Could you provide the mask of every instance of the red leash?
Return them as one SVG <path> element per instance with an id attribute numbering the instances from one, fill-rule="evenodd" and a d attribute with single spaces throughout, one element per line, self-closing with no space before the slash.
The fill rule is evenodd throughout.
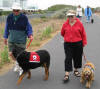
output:
<path id="1" fill-rule="evenodd" d="M 31 39 L 30 41 L 26 48 L 27 49 L 30 45 L 32 41 Z"/>

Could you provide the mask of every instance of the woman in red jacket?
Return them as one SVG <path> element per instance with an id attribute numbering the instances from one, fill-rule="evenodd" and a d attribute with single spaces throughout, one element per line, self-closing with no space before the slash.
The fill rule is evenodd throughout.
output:
<path id="1" fill-rule="evenodd" d="M 82 60 L 83 48 L 87 43 L 86 33 L 82 23 L 79 21 L 80 20 L 76 18 L 76 14 L 75 11 L 71 10 L 69 10 L 67 14 L 68 19 L 67 20 L 63 25 L 61 30 L 61 34 L 64 38 L 64 43 L 65 57 L 66 57 L 65 60 L 65 70 L 64 83 L 68 81 L 69 79 L 69 71 L 70 73 L 73 69 L 73 67 L 71 66 L 74 66 L 74 75 L 78 77 L 80 76 L 80 74 L 78 70 L 78 68 L 81 68 L 82 66 Z M 73 63 L 74 65 L 72 65 L 72 60 L 73 60 Z"/>

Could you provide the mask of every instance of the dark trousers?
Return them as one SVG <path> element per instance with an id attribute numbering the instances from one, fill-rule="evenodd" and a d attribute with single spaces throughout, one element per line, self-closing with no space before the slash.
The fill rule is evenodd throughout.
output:
<path id="1" fill-rule="evenodd" d="M 72 43 L 66 42 L 64 43 L 65 57 L 65 71 L 68 71 L 69 72 L 73 70 L 72 60 L 73 60 L 74 68 L 81 68 L 82 66 L 82 56 L 83 50 L 82 41 L 77 42 Z"/>

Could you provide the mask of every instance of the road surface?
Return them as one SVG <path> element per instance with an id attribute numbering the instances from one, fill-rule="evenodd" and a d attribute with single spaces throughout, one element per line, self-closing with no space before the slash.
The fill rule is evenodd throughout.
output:
<path id="1" fill-rule="evenodd" d="M 54 37 L 54 38 L 41 48 L 41 49 L 45 49 L 49 51 L 51 56 L 50 74 L 48 81 L 44 81 L 43 79 L 44 75 L 44 70 L 43 68 L 39 68 L 32 70 L 32 78 L 29 80 L 25 77 L 22 82 L 18 87 L 16 84 L 16 83 L 18 79 L 18 74 L 13 72 L 13 70 L 9 70 L 9 72 L 0 77 L 0 89 L 86 89 L 85 86 L 85 85 L 80 84 L 80 78 L 78 78 L 73 75 L 73 71 L 70 75 L 70 80 L 67 84 L 63 84 L 62 79 L 63 81 L 64 73 L 64 62 L 65 56 L 63 46 L 63 39 L 59 32 L 59 34 Z M 100 69 L 100 18 L 94 15 L 93 17 L 94 19 L 94 24 L 88 23 L 83 22 L 84 26 L 86 30 L 88 42 L 88 44 L 84 49 L 85 54 L 88 60 L 89 60 L 94 63 L 96 67 L 95 76 L 95 80 L 92 85 L 91 88 L 92 89 L 99 89 L 100 87 L 100 75 L 99 77 Z M 84 65 L 84 61 L 83 59 L 83 63 Z"/>

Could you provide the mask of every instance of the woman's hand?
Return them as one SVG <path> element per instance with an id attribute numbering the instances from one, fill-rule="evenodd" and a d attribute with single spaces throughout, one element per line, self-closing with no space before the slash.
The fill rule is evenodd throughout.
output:
<path id="1" fill-rule="evenodd" d="M 4 44 L 7 45 L 7 39 L 4 39 Z"/>

